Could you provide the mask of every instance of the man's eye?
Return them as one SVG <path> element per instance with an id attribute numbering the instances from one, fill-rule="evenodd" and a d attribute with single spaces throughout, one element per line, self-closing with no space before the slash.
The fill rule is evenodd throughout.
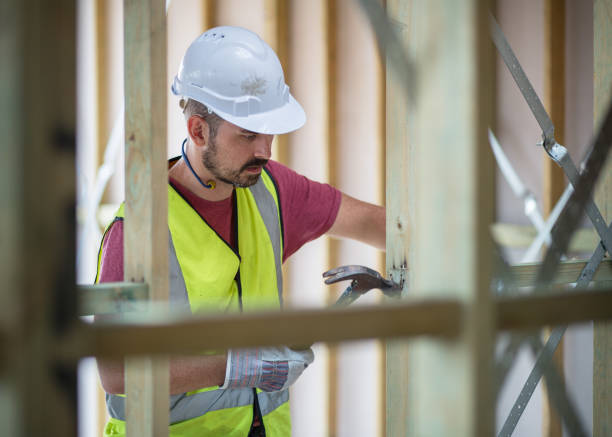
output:
<path id="1" fill-rule="evenodd" d="M 251 134 L 249 135 L 244 135 L 244 136 L 248 141 L 252 141 L 255 140 L 255 139 L 257 135 L 255 134 Z"/>

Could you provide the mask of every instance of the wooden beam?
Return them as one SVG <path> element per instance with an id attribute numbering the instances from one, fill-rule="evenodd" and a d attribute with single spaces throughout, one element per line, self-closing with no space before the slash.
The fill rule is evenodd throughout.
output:
<path id="1" fill-rule="evenodd" d="M 565 4 L 565 0 L 544 0 L 544 7 L 544 104 L 555 127 L 555 139 L 560 144 L 565 144 Z M 563 170 L 551 159 L 545 156 L 544 163 L 544 175 L 543 206 L 544 217 L 548 216 L 563 193 L 566 184 Z"/>
<path id="2" fill-rule="evenodd" d="M 385 78 L 386 112 L 385 132 L 386 156 L 386 227 L 387 231 L 386 244 L 386 269 L 388 277 L 403 285 L 403 294 L 407 292 L 410 284 L 407 276 L 410 244 L 410 232 L 414 227 L 414 186 L 410 185 L 409 180 L 414 172 L 413 161 L 413 144 L 409 141 L 408 130 L 408 104 L 402 83 L 406 79 L 397 75 L 397 70 L 390 64 L 392 57 L 387 57 Z M 385 353 L 386 359 L 385 377 L 386 383 L 386 403 L 385 428 L 387 437 L 408 435 L 408 399 L 406 395 L 410 383 L 408 364 L 408 343 L 404 340 L 397 339 L 392 341 L 387 341 Z M 410 2 L 397 0 L 387 0 L 387 12 L 397 25 L 396 30 L 403 44 L 407 46 L 410 35 L 410 24 L 412 20 L 412 8 Z"/>
<path id="3" fill-rule="evenodd" d="M 217 26 L 217 0 L 201 0 L 202 2 L 203 18 L 202 23 L 203 21 L 203 31 L 213 27 Z"/>
<path id="4" fill-rule="evenodd" d="M 172 354 L 200 352 L 208 348 L 245 347 L 279 344 L 303 345 L 319 341 L 340 341 L 370 338 L 395 338 L 421 336 L 429 336 L 457 339 L 461 332 L 461 326 L 472 314 L 466 305 L 456 298 L 407 298 L 399 302 L 386 302 L 373 307 L 358 306 L 340 309 L 312 310 L 286 310 L 282 312 L 263 312 L 231 315 L 182 317 L 163 315 L 148 317 L 144 323 L 142 315 L 124 315 L 125 322 L 99 322 L 95 324 L 79 323 L 72 332 L 65 335 L 55 351 L 59 359 L 69 360 L 92 355 L 115 357 L 127 354 Z M 491 330 L 527 330 L 549 325 L 562 325 L 587 321 L 612 319 L 612 294 L 610 287 L 588 291 L 524 295 L 498 298 L 492 303 L 490 311 L 499 315 L 497 321 Z M 200 332 L 198 336 L 189 335 L 193 332 Z M 482 291 L 490 292 L 487 285 Z"/>
<path id="5" fill-rule="evenodd" d="M 494 223 L 491 228 L 491 232 L 496 243 L 505 247 L 526 249 L 538 235 L 535 227 L 528 225 L 518 225 L 507 223 Z M 577 230 L 571 240 L 568 252 L 573 253 L 592 253 L 600 240 L 594 228 L 590 227 L 588 228 L 582 228 Z"/>
<path id="6" fill-rule="evenodd" d="M 567 284 L 576 282 L 587 262 L 583 260 L 581 261 L 567 261 L 560 263 L 555 276 L 552 282 L 554 284 Z M 539 263 L 531 263 L 512 266 L 511 271 L 518 287 L 532 286 L 535 282 L 539 270 L 542 265 Z M 594 282 L 602 282 L 612 280 L 612 260 L 606 259 L 599 266 L 593 279 Z"/>
<path id="7" fill-rule="evenodd" d="M 288 24 L 289 22 L 289 2 L 282 0 L 264 0 L 264 14 L 265 18 L 263 39 L 273 48 L 280 60 L 285 76 L 285 80 L 288 84 L 290 77 L 289 64 L 289 55 L 288 50 L 290 33 Z M 288 135 L 275 135 L 272 152 L 273 154 L 273 159 L 286 165 L 289 163 L 290 156 L 289 139 Z"/>
<path id="8" fill-rule="evenodd" d="M 124 246 L 125 280 L 135 282 L 145 282 L 149 284 L 151 300 L 156 301 L 157 305 L 168 300 L 168 235 L 167 212 L 166 91 L 166 68 L 166 25 L 165 2 L 157 0 L 126 0 L 124 5 L 125 71 L 125 122 L 126 160 Z M 168 435 L 169 411 L 169 371 L 167 358 L 133 357 L 126 358 L 126 430 L 128 435 L 148 437 Z"/>
<path id="9" fill-rule="evenodd" d="M 326 51 L 325 55 L 326 77 L 327 121 L 326 119 L 328 180 L 332 186 L 339 187 L 339 164 L 338 157 L 339 153 L 338 134 L 338 93 L 337 89 L 338 71 L 337 61 L 338 39 L 337 35 L 338 17 L 338 0 L 328 0 L 326 3 L 324 29 L 326 37 Z M 338 358 L 339 348 L 337 343 L 328 343 L 327 374 L 328 381 L 327 386 L 328 415 L 327 420 L 327 434 L 332 437 L 338 434 L 338 416 L 339 362 Z M 340 241 L 336 239 L 328 239 L 328 264 L 330 268 L 340 265 Z M 327 305 L 332 305 L 338 295 L 340 287 L 336 284 L 327 296 Z"/>
<path id="10" fill-rule="evenodd" d="M 494 393 L 492 369 L 494 330 L 493 311 L 489 289 L 491 270 L 490 226 L 494 215 L 494 164 L 487 145 L 487 130 L 494 120 L 493 90 L 494 60 L 487 19 L 492 2 L 475 0 L 460 2 L 449 0 L 433 2 L 413 2 L 410 47 L 416 65 L 415 75 L 417 94 L 410 116 L 413 121 L 408 132 L 415 145 L 413 161 L 414 175 L 409 186 L 416 187 L 414 208 L 415 222 L 409 264 L 412 281 L 410 294 L 420 297 L 451 296 L 461 301 L 466 312 L 460 338 L 453 344 L 431 341 L 416 342 L 411 348 L 410 362 L 409 409 L 410 435 L 490 436 L 493 432 Z"/>
<path id="11" fill-rule="evenodd" d="M 547 325 L 556 326 L 582 322 L 590 320 L 609 320 L 612 312 L 612 289 L 607 288 L 599 290 L 575 292 L 558 293 L 546 295 L 540 294 L 498 298 L 496 302 L 498 319 L 497 324 L 498 330 L 530 330 L 542 327 Z"/>
<path id="12" fill-rule="evenodd" d="M 0 379 L 0 420 L 3 434 L 20 437 L 49 434 L 53 430 L 67 436 L 76 436 L 76 363 L 58 364 L 53 358 L 56 340 L 76 321 L 75 268 L 75 212 L 76 28 L 76 2 L 69 0 L 50 2 L 43 0 L 9 0 L 0 3 L 0 151 L 2 158 L 0 165 L 0 276 L 3 282 L 0 292 L 0 326 L 4 334 L 0 353 L 6 360 Z"/>
<path id="13" fill-rule="evenodd" d="M 92 285 L 81 285 L 77 286 L 78 298 L 78 307 L 79 315 L 107 314 L 134 311 L 143 311 L 146 307 L 149 297 L 149 289 L 147 284 L 143 283 L 129 283 L 107 283 Z"/>
<path id="14" fill-rule="evenodd" d="M 610 389 L 612 385 L 612 323 L 606 322 L 594 323 L 593 399 L 593 435 L 597 437 L 612 435 L 612 393 Z M 595 0 L 593 12 L 594 16 L 594 124 L 596 129 L 607 107 L 612 96 L 612 0 Z M 612 158 L 609 157 L 606 166 L 603 170 L 595 194 L 595 200 L 606 222 L 612 221 Z"/>
<path id="15" fill-rule="evenodd" d="M 565 0 L 544 0 L 544 104 L 555 127 L 555 138 L 558 143 L 565 144 L 565 40 Z M 543 216 L 547 218 L 563 193 L 565 186 L 565 177 L 563 171 L 553 160 L 546 156 L 544 162 Z M 551 403 L 545 382 L 543 386 L 543 412 L 542 429 L 544 437 L 562 437 L 562 421 L 556 409 Z M 557 367 L 560 376 L 564 379 L 564 342 L 562 338 L 554 354 L 553 361 Z M 547 329 L 548 335 L 551 329 Z"/>
<path id="16" fill-rule="evenodd" d="M 98 166 L 103 162 L 104 158 L 105 148 L 109 139 L 112 127 L 111 124 L 114 120 L 109 120 L 109 97 L 111 83 L 109 71 L 110 59 L 110 49 L 109 32 L 111 27 L 110 22 L 110 6 L 108 0 L 95 0 L 95 10 L 96 18 L 95 23 L 96 29 L 95 33 L 96 47 L 95 57 L 96 67 L 96 78 L 97 120 L 97 127 L 96 162 Z"/>

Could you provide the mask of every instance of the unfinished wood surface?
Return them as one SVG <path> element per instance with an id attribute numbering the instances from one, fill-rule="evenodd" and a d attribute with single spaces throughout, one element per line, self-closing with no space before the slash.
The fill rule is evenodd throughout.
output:
<path id="1" fill-rule="evenodd" d="M 414 171 L 412 158 L 414 146 L 408 135 L 410 122 L 408 103 L 402 82 L 407 78 L 399 76 L 390 62 L 391 57 L 387 56 L 386 65 L 386 121 L 385 125 L 386 139 L 386 227 L 387 231 L 386 248 L 386 269 L 388 277 L 403 285 L 402 293 L 406 294 L 410 286 L 407 274 L 411 248 L 410 243 L 410 233 L 414 226 L 414 186 L 408 183 Z M 404 340 L 386 341 L 386 413 L 385 420 L 386 436 L 408 436 L 408 401 L 407 392 L 410 382 L 408 364 L 408 342 Z M 401 0 L 387 0 L 387 12 L 396 24 L 396 30 L 403 44 L 407 47 L 411 36 L 412 2 Z"/>
<path id="2" fill-rule="evenodd" d="M 0 2 L 0 131 L 0 151 L 2 158 L 0 166 L 0 223 L 2 230 L 0 241 L 0 276 L 3 282 L 0 292 L 0 329 L 3 339 L 1 354 L 4 362 L 0 382 L 0 412 L 1 434 L 19 437 L 49 435 L 50 430 L 69 436 L 76 436 L 76 363 L 58 366 L 54 359 L 56 339 L 68 330 L 76 319 L 75 276 L 75 196 L 76 42 L 75 1 L 9 0 Z"/>
<path id="3" fill-rule="evenodd" d="M 202 32 L 210 28 L 217 26 L 217 0 L 202 0 L 203 22 L 203 27 Z"/>
<path id="4" fill-rule="evenodd" d="M 564 132 L 565 128 L 565 0 L 544 0 L 544 104 L 555 127 L 555 138 L 558 143 L 565 144 Z M 546 219 L 563 193 L 565 186 L 565 179 L 563 170 L 552 160 L 547 155 L 544 159 L 543 208 L 543 215 Z M 548 395 L 546 383 L 543 384 L 543 404 L 542 429 L 544 437 L 562 437 L 562 421 Z M 562 338 L 554 354 L 553 360 L 561 377 L 564 377 L 564 342 Z M 549 334 L 550 329 L 546 329 Z"/>
<path id="5" fill-rule="evenodd" d="M 126 124 L 125 128 L 126 154 L 124 249 L 124 261 L 125 281 L 149 283 L 150 298 L 158 304 L 168 300 L 168 251 L 166 136 L 166 61 L 166 28 L 165 3 L 157 0 L 126 0 L 124 5 L 125 73 Z M 167 359 L 161 358 L 141 357 L 126 359 L 126 428 L 128 436 L 156 437 L 168 434 L 169 410 L 169 372 Z"/>
<path id="6" fill-rule="evenodd" d="M 105 149 L 110 136 L 110 133 L 112 128 L 111 124 L 114 120 L 109 120 L 109 91 L 110 83 L 109 66 L 111 61 L 110 50 L 109 32 L 110 28 L 110 6 L 108 0 L 95 0 L 95 14 L 96 18 L 95 23 L 96 29 L 95 33 L 96 47 L 95 58 L 96 56 L 96 71 L 97 127 L 97 154 L 96 152 L 98 166 L 103 162 Z"/>
<path id="7" fill-rule="evenodd" d="M 566 261 L 560 263 L 555 276 L 551 282 L 555 284 L 569 284 L 577 281 L 583 269 L 586 265 L 586 261 Z M 531 263 L 512 266 L 511 269 L 516 285 L 521 287 L 532 286 L 536 280 L 538 271 L 541 267 L 541 263 Z M 612 260 L 606 258 L 599 266 L 593 279 L 596 283 L 606 281 L 612 280 Z"/>
<path id="8" fill-rule="evenodd" d="M 272 48 L 276 53 L 283 67 L 285 78 L 285 82 L 289 84 L 290 75 L 288 57 L 288 39 L 290 36 L 288 25 L 289 22 L 288 13 L 290 7 L 289 2 L 282 0 L 264 0 L 264 33 L 262 37 Z M 289 161 L 290 148 L 288 147 L 289 141 L 288 135 L 275 135 L 271 158 L 286 165 Z"/>
<path id="9" fill-rule="evenodd" d="M 81 316 L 99 314 L 107 314 L 134 311 L 141 311 L 145 309 L 145 305 L 149 297 L 149 292 L 147 284 L 141 283 L 107 283 L 92 285 L 77 285 L 78 309 L 78 314 Z"/>
<path id="10" fill-rule="evenodd" d="M 65 360 L 92 355 L 115 357 L 130 353 L 141 354 L 168 354 L 197 352 L 207 348 L 244 347 L 278 344 L 308 344 L 318 341 L 340 341 L 370 338 L 392 338 L 424 336 L 457 340 L 463 322 L 472 315 L 465 310 L 463 303 L 454 298 L 435 297 L 431 299 L 406 298 L 400 303 L 387 302 L 372 307 L 360 306 L 341 309 L 315 310 L 286 310 L 282 312 L 262 312 L 227 316 L 189 317 L 164 316 L 150 317 L 144 325 L 141 316 L 132 318 L 125 316 L 126 324 L 112 322 L 91 324 L 79 323 L 78 329 L 61 341 L 56 350 L 57 356 Z M 610 287 L 600 289 L 569 293 L 534 294 L 497 298 L 491 305 L 490 311 L 500 315 L 492 330 L 518 330 L 533 329 L 549 325 L 563 325 L 588 321 L 612 319 L 612 295 Z M 202 333 L 197 336 L 189 335 L 194 332 Z"/>
<path id="11" fill-rule="evenodd" d="M 264 33 L 262 37 L 273 49 L 277 54 L 282 65 L 286 83 L 291 85 L 291 73 L 289 69 L 290 65 L 289 50 L 289 38 L 291 38 L 291 33 L 289 27 L 289 22 L 290 2 L 283 0 L 264 0 Z M 273 159 L 285 165 L 289 164 L 291 157 L 290 136 L 286 134 L 282 135 L 275 135 L 272 147 L 272 159 Z M 287 264 L 283 264 L 282 268 L 283 274 L 283 283 L 288 284 L 290 280 L 290 270 Z M 287 291 L 285 286 L 282 293 L 285 300 Z"/>
<path id="12" fill-rule="evenodd" d="M 599 290 L 589 291 L 556 293 L 548 295 L 529 295 L 500 298 L 496 300 L 498 320 L 497 325 L 498 330 L 520 330 L 527 331 L 547 325 L 556 326 L 582 322 L 588 320 L 609 320 L 612 313 L 612 287 Z"/>
<path id="13" fill-rule="evenodd" d="M 593 399 L 593 436 L 600 437 L 612 435 L 612 380 L 612 323 L 594 323 Z M 594 0 L 594 124 L 596 129 L 610 101 L 612 84 L 612 0 Z M 595 200 L 606 222 L 610 223 L 612 219 L 612 158 L 609 157 L 606 166 L 603 170 L 595 192 Z"/>
<path id="14" fill-rule="evenodd" d="M 132 351 L 139 354 L 150 353 L 188 353 L 200 351 L 204 348 L 237 347 L 278 344 L 308 344 L 318 341 L 339 341 L 372 338 L 396 338 L 404 336 L 430 335 L 452 338 L 457 334 L 462 315 L 458 302 L 452 299 L 414 300 L 402 304 L 385 303 L 373 307 L 361 306 L 338 309 L 314 310 L 295 310 L 287 309 L 282 312 L 262 312 L 225 316 L 211 316 L 203 318 L 158 317 L 149 319 L 150 323 L 143 326 L 141 317 L 131 318 L 127 315 L 123 318 L 128 324 L 111 323 L 79 324 L 79 331 L 68 337 L 57 351 L 59 356 L 70 357 L 91 355 L 116 356 Z M 189 331 L 202 333 L 198 336 L 188 335 Z"/>
<path id="15" fill-rule="evenodd" d="M 337 94 L 336 89 L 338 77 L 337 58 L 338 43 L 337 39 L 338 11 L 338 0 L 330 0 L 326 1 L 325 19 L 326 51 L 325 56 L 326 78 L 327 119 L 326 123 L 327 145 L 328 180 L 332 186 L 338 187 L 339 182 L 338 159 L 338 131 Z M 339 365 L 338 361 L 339 345 L 335 343 L 327 343 L 328 352 L 327 373 L 327 400 L 328 404 L 327 425 L 327 434 L 332 437 L 338 434 L 338 413 Z M 340 265 L 340 241 L 333 239 L 328 240 L 328 266 L 332 268 Z M 327 296 L 327 306 L 332 305 L 339 295 L 340 285 L 334 285 Z"/>
<path id="16" fill-rule="evenodd" d="M 495 223 L 490 230 L 496 243 L 505 247 L 527 249 L 537 236 L 537 232 L 534 226 L 526 225 L 520 225 L 508 223 Z M 591 254 L 594 248 L 599 243 L 600 239 L 593 227 L 589 227 L 576 230 L 570 242 L 568 250 L 570 254 L 576 253 Z"/>
<path id="17" fill-rule="evenodd" d="M 415 341 L 410 350 L 410 374 L 408 419 L 410 424 L 409 435 L 490 436 L 493 432 L 494 400 L 492 383 L 494 324 L 490 290 L 491 254 L 489 231 L 494 216 L 494 164 L 488 151 L 486 132 L 493 121 L 493 83 L 494 71 L 493 54 L 488 29 L 489 2 L 476 0 L 460 2 L 459 1 L 413 2 L 410 45 L 416 64 L 417 96 L 410 117 L 414 119 L 414 127 L 409 134 L 414 145 L 414 173 L 409 185 L 416 188 L 414 210 L 415 220 L 409 269 L 412 279 L 410 294 L 419 297 L 452 297 L 461 300 L 465 313 L 461 335 L 456 343 L 422 340 Z"/>

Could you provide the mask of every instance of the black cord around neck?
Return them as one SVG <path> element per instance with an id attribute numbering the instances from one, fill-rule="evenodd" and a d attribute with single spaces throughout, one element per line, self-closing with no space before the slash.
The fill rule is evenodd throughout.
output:
<path id="1" fill-rule="evenodd" d="M 182 156 L 185 161 L 185 162 L 189 169 L 198 181 L 202 186 L 208 189 L 214 189 L 216 185 L 214 181 L 209 181 L 209 183 L 207 184 L 203 182 L 194 170 L 191 165 L 189 159 L 188 159 L 184 148 L 187 141 L 187 139 L 185 139 L 182 144 Z"/>

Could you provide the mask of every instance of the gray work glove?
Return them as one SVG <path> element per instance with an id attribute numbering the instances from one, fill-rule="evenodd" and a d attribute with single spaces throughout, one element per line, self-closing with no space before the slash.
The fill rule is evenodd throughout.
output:
<path id="1" fill-rule="evenodd" d="M 284 346 L 278 347 L 269 347 L 250 349 L 232 349 L 228 351 L 225 381 L 221 389 L 255 387 L 267 392 L 283 390 L 292 385 L 302 373 L 307 366 L 313 362 L 314 354 L 311 348 L 300 350 L 294 350 Z"/>

